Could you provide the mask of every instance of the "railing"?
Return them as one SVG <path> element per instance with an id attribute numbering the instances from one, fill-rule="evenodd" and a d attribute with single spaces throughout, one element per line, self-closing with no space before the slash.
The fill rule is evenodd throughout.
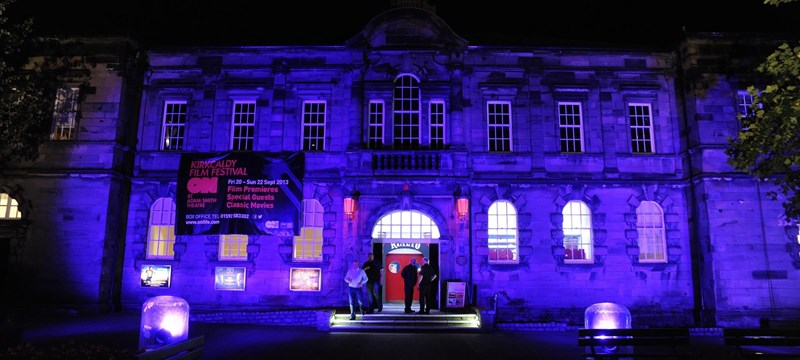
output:
<path id="1" fill-rule="evenodd" d="M 408 152 L 375 152 L 372 156 L 372 170 L 440 170 L 441 164 L 441 154 L 438 152 L 420 152 L 416 151 Z"/>

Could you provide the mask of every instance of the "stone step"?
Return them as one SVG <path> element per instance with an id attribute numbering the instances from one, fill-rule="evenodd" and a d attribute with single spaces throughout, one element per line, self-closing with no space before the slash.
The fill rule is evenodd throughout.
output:
<path id="1" fill-rule="evenodd" d="M 357 314 L 355 320 L 350 320 L 349 309 L 338 309 L 331 320 L 330 332 L 339 332 L 367 331 L 372 332 L 394 332 L 398 331 L 409 332 L 424 332 L 428 331 L 445 332 L 453 331 L 458 332 L 480 331 L 480 322 L 477 314 L 468 310 L 453 312 L 445 312 L 433 309 L 429 314 L 404 313 L 402 306 L 390 306 L 386 305 L 383 312 L 377 312 L 363 315 Z"/>

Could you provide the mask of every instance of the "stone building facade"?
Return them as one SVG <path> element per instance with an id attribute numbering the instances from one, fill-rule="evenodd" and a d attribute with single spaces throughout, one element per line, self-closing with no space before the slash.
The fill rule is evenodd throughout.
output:
<path id="1" fill-rule="evenodd" d="M 13 164 L 0 170 L 0 247 L 4 256 L 4 303 L 40 309 L 110 311 L 118 301 L 124 248 L 127 211 L 141 89 L 142 62 L 135 42 L 121 38 L 74 38 L 63 42 L 63 48 L 85 58 L 87 73 L 76 72 L 71 82 L 64 84 L 55 102 L 62 112 L 54 117 L 52 136 L 40 147 L 38 159 L 32 162 Z"/>
<path id="2" fill-rule="evenodd" d="M 270 46 L 149 49 L 141 88 L 116 76 L 117 88 L 100 86 L 82 105 L 81 130 L 67 161 L 45 177 L 4 171 L 0 184 L 17 203 L 29 224 L 21 263 L 41 274 L 34 287 L 58 299 L 49 305 L 100 306 L 112 302 L 124 309 L 138 309 L 145 300 L 156 295 L 180 295 L 196 310 L 277 310 L 339 307 L 346 304 L 345 272 L 353 260 L 362 262 L 373 252 L 387 270 L 383 301 L 398 301 L 395 265 L 404 266 L 411 257 L 429 257 L 440 271 L 442 290 L 451 283 L 466 283 L 466 302 L 483 309 L 496 309 L 497 322 L 565 322 L 582 325 L 584 309 L 595 302 L 615 302 L 630 308 L 637 325 L 757 324 L 760 318 L 800 317 L 800 265 L 796 225 L 782 218 L 780 203 L 764 198 L 770 186 L 731 170 L 724 153 L 728 136 L 735 136 L 746 86 L 759 83 L 752 70 L 773 40 L 705 34 L 689 35 L 674 51 L 570 46 L 476 46 L 458 36 L 435 13 L 415 8 L 396 8 L 374 17 L 358 35 L 337 46 Z M 293 203 L 298 218 L 294 231 L 186 234 L 180 231 L 187 200 L 182 163 L 190 153 L 240 161 L 250 154 L 276 156 L 302 154 L 301 195 Z M 117 109 L 102 137 L 90 130 L 98 104 L 92 96 Z M 44 158 L 30 168 L 49 168 L 59 142 L 49 143 Z M 166 271 L 168 284 L 147 281 L 149 266 Z M 50 199 L 80 191 L 81 201 L 69 194 L 68 204 L 54 204 Z M 43 262 L 61 265 L 57 272 L 46 275 Z M 295 283 L 301 275 L 312 278 L 309 286 Z M 79 271 L 87 276 L 56 282 Z M 440 306 L 450 300 L 443 291 Z"/>

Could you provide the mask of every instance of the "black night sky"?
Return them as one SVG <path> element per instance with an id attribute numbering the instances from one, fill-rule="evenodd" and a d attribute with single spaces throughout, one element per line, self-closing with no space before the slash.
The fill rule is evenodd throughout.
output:
<path id="1" fill-rule="evenodd" d="M 17 0 L 7 12 L 11 18 L 34 17 L 37 34 L 94 35 L 120 35 L 131 36 L 148 46 L 201 45 L 340 45 L 363 28 L 371 18 L 386 9 L 387 0 L 324 2 L 293 1 L 289 2 L 231 0 L 208 2 L 181 0 L 133 0 L 125 2 L 90 0 L 77 1 Z M 763 4 L 763 0 L 678 0 L 661 2 L 647 1 L 577 1 L 559 0 L 547 1 L 495 0 L 482 3 L 478 1 L 430 0 L 437 8 L 437 14 L 459 35 L 474 45 L 535 45 L 562 42 L 607 45 L 671 45 L 684 29 L 691 32 L 800 33 L 800 1 L 778 7 Z"/>

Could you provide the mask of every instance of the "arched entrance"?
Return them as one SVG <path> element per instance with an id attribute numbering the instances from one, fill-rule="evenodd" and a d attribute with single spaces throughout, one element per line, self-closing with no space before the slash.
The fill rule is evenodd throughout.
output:
<path id="1" fill-rule="evenodd" d="M 402 303 L 404 299 L 403 282 L 401 275 L 402 268 L 410 263 L 411 258 L 416 258 L 418 266 L 421 266 L 423 257 L 428 257 L 432 266 L 439 267 L 439 243 L 440 233 L 438 227 L 428 215 L 416 210 L 398 210 L 385 215 L 378 220 L 372 230 L 373 253 L 381 255 L 385 275 L 383 291 L 383 300 L 387 303 Z M 414 301 L 418 300 L 418 291 L 414 292 Z"/>

